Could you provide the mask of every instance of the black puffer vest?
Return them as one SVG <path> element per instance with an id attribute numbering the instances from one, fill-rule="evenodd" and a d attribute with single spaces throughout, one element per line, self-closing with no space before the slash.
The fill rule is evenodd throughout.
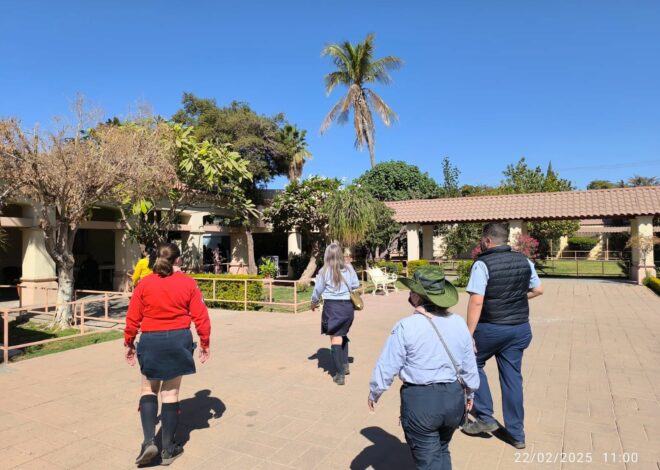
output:
<path id="1" fill-rule="evenodd" d="M 480 322 L 507 325 L 514 325 L 528 322 L 529 316 L 529 307 L 527 295 L 531 276 L 531 269 L 527 257 L 520 253 L 512 251 L 510 246 L 505 245 L 492 248 L 479 255 L 478 260 L 486 264 L 489 275 Z"/>

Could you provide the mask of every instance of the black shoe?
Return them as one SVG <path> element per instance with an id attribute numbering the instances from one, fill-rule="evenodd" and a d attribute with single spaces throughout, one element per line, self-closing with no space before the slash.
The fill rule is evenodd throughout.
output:
<path id="1" fill-rule="evenodd" d="M 514 448 L 519 449 L 525 449 L 526 446 L 524 441 L 511 441 L 511 444 Z"/>
<path id="2" fill-rule="evenodd" d="M 346 375 L 337 373 L 333 378 L 334 382 L 338 385 L 345 385 L 345 376 Z"/>
<path id="3" fill-rule="evenodd" d="M 350 370 L 349 365 L 348 363 L 344 365 L 344 375 L 350 375 Z"/>
<path id="4" fill-rule="evenodd" d="M 146 465 L 150 463 L 158 454 L 158 448 L 155 443 L 154 438 L 142 444 L 140 452 L 136 460 L 136 465 Z"/>
<path id="5" fill-rule="evenodd" d="M 163 449 L 161 453 L 161 465 L 165 465 L 165 466 L 169 465 L 177 458 L 182 454 L 184 450 L 180 445 L 175 443 L 170 449 Z"/>
<path id="6" fill-rule="evenodd" d="M 486 423 L 477 419 L 475 421 L 471 421 L 466 424 L 462 427 L 462 431 L 469 435 L 476 435 L 484 433 L 491 433 L 499 428 L 498 422 Z"/>

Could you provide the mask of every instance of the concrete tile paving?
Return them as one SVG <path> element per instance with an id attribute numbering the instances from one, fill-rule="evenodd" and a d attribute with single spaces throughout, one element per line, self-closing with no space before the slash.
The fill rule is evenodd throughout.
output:
<path id="1" fill-rule="evenodd" d="M 320 335 L 319 313 L 290 314 L 213 311 L 212 357 L 208 364 L 198 366 L 198 374 L 184 378 L 181 400 L 182 414 L 178 438 L 185 443 L 185 454 L 171 466 L 175 469 L 412 469 L 412 461 L 398 422 L 399 406 L 398 383 L 384 395 L 373 415 L 366 408 L 369 376 L 374 363 L 394 322 L 410 313 L 405 292 L 387 296 L 366 296 L 366 310 L 358 312 L 351 336 L 352 370 L 345 387 L 337 387 L 328 374 L 331 362 L 325 338 Z M 534 339 L 524 358 L 527 449 L 518 452 L 494 436 L 472 438 L 457 432 L 450 448 L 455 469 L 574 468 L 660 469 L 660 298 L 645 288 L 617 282 L 545 280 L 546 295 L 533 301 L 531 321 Z M 130 469 L 142 437 L 137 409 L 139 371 L 123 363 L 121 340 L 3 366 L 0 371 L 0 469 Z M 487 367 L 497 406 L 500 402 L 495 363 Z M 463 293 L 455 312 L 464 314 L 468 297 Z"/>

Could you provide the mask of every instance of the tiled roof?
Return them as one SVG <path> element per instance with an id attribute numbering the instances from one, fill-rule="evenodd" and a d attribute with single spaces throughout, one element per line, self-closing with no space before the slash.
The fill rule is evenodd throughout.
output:
<path id="1" fill-rule="evenodd" d="M 518 220 L 588 219 L 608 217 L 632 217 L 640 215 L 660 215 L 660 187 L 637 187 L 581 191 L 483 196 L 386 202 L 386 205 L 395 211 L 394 219 L 400 223 L 443 223 Z"/>

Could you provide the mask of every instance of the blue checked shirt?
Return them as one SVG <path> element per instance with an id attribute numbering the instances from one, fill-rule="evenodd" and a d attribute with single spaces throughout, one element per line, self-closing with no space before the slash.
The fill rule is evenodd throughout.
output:
<path id="1" fill-rule="evenodd" d="M 404 382 L 422 385 L 434 383 L 449 383 L 457 380 L 456 372 L 442 344 L 433 328 L 423 314 L 414 314 L 399 321 L 393 329 L 375 366 L 370 383 L 370 399 L 376 401 L 391 385 L 396 374 Z M 455 314 L 444 316 L 433 316 L 433 321 L 445 340 L 461 371 L 461 376 L 471 392 L 479 388 L 479 379 L 473 347 L 472 337 L 463 318 Z"/>

